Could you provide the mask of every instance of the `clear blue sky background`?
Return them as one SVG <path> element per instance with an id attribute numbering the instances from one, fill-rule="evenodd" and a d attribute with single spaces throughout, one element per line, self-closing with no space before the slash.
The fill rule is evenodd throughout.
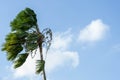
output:
<path id="1" fill-rule="evenodd" d="M 53 33 L 56 32 L 63 32 L 70 28 L 73 34 L 77 35 L 81 29 L 85 27 L 87 25 L 93 20 L 97 19 L 101 19 L 105 24 L 109 25 L 110 29 L 109 34 L 105 39 L 99 42 L 92 46 L 88 46 L 86 49 L 82 49 L 82 47 L 78 44 L 74 44 L 73 46 L 74 48 L 71 47 L 71 51 L 72 50 L 78 51 L 80 58 L 80 62 L 77 68 L 73 69 L 67 67 L 61 68 L 57 71 L 56 71 L 49 75 L 50 76 L 50 80 L 120 80 L 120 29 L 120 1 L 118 0 L 19 0 L 1 0 L 0 3 L 0 28 L 1 26 L 0 33 L 0 45 L 2 45 L 4 41 L 5 37 L 5 35 L 9 33 L 10 32 L 10 28 L 9 23 L 14 19 L 18 12 L 19 12 L 25 8 L 28 7 L 32 9 L 36 12 L 38 20 L 38 24 L 40 25 L 40 29 L 42 29 L 46 27 L 50 27 L 53 31 Z M 10 75 L 12 73 L 8 70 L 6 70 L 6 66 L 10 66 L 12 64 L 6 60 L 6 56 L 5 52 L 0 51 L 0 80 L 1 80 L 6 76 Z M 28 80 L 24 78 L 20 78 L 22 79 L 16 79 L 19 80 Z M 8 79 L 3 79 L 6 80 Z"/>

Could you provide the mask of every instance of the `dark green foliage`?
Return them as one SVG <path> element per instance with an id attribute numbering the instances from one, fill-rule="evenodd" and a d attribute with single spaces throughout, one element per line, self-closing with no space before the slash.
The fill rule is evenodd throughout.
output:
<path id="1" fill-rule="evenodd" d="M 17 54 L 21 52 L 23 49 L 22 44 L 26 43 L 25 42 L 25 38 L 27 35 L 27 33 L 23 32 L 13 32 L 15 33 L 10 33 L 7 35 L 5 41 L 6 39 L 6 42 L 3 46 L 2 50 L 7 52 L 7 59 L 10 60 L 14 60 L 16 58 Z"/>
<path id="2" fill-rule="evenodd" d="M 11 27 L 12 29 L 11 33 L 8 34 L 5 39 L 6 41 L 3 46 L 2 50 L 7 52 L 7 59 L 13 61 L 17 58 L 17 56 L 20 52 L 25 51 L 27 52 L 32 51 L 37 48 L 38 44 L 37 43 L 38 37 L 38 33 L 37 35 L 36 29 L 35 27 L 37 22 L 36 15 L 33 10 L 29 9 L 31 8 L 26 8 L 26 9 L 21 11 L 11 23 Z M 33 30 L 34 28 L 34 32 Z"/>
<path id="3" fill-rule="evenodd" d="M 14 68 L 17 68 L 21 66 L 22 64 L 23 66 L 23 64 L 26 60 L 27 56 L 28 58 L 28 53 L 23 53 L 25 54 L 19 54 L 17 58 L 14 62 Z"/>
<path id="4" fill-rule="evenodd" d="M 37 43 L 38 38 L 39 38 L 38 34 L 34 33 L 29 33 L 27 37 L 26 45 L 26 49 L 25 47 L 26 51 L 32 51 L 37 48 L 38 44 Z"/>
<path id="5" fill-rule="evenodd" d="M 21 45 L 17 45 L 15 46 L 11 46 L 7 48 L 8 52 L 7 53 L 7 59 L 10 60 L 14 60 L 18 54 L 20 52 L 24 49 L 23 48 Z"/>
<path id="6" fill-rule="evenodd" d="M 40 72 L 43 71 L 45 62 L 44 60 L 43 60 L 37 60 L 36 63 L 36 74 L 42 73 Z"/>
<path id="7" fill-rule="evenodd" d="M 21 52 L 23 49 L 23 48 L 20 41 L 18 39 L 19 36 L 15 35 L 17 34 L 11 33 L 6 37 L 6 42 L 3 46 L 2 50 L 7 52 L 7 59 L 10 60 L 14 60 L 16 58 L 17 54 Z"/>
<path id="8" fill-rule="evenodd" d="M 37 22 L 36 15 L 33 10 L 29 9 L 31 8 L 26 8 L 25 10 L 21 11 L 11 23 L 12 31 L 19 30 L 25 31 L 35 26 Z"/>
<path id="9" fill-rule="evenodd" d="M 9 42 L 9 44 L 14 45 L 15 43 L 18 44 L 18 43 L 21 44 L 25 43 L 25 38 L 27 37 L 28 33 L 26 32 L 22 32 L 18 31 L 20 32 L 9 33 L 6 37 L 6 42 Z"/>

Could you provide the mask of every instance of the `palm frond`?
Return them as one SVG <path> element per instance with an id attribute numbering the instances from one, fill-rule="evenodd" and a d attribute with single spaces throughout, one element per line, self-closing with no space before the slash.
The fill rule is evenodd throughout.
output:
<path id="1" fill-rule="evenodd" d="M 7 53 L 7 59 L 13 61 L 16 57 L 23 49 L 23 48 L 20 44 L 18 45 L 19 44 L 15 45 L 11 45 L 11 46 L 7 44 L 5 44 L 9 46 L 5 46 L 5 49 Z"/>
<path id="2" fill-rule="evenodd" d="M 37 60 L 36 63 L 36 74 L 42 73 L 40 72 L 43 71 L 45 62 L 44 60 L 43 60 Z"/>
<path id="3" fill-rule="evenodd" d="M 36 20 L 36 15 L 33 10 L 29 9 L 31 8 L 26 8 L 26 9 L 21 11 L 11 23 L 11 25 L 12 31 L 16 31 L 14 30 L 20 31 L 18 30 L 26 31 L 30 29 L 31 28 L 36 25 L 37 19 Z"/>
<path id="4" fill-rule="evenodd" d="M 42 32 L 43 36 L 44 34 L 44 39 L 43 43 L 45 44 L 46 50 L 46 55 L 47 57 L 47 53 L 51 45 L 52 37 L 52 32 L 50 28 L 45 28 Z M 45 56 L 45 58 L 46 58 L 46 57 Z"/>
<path id="5" fill-rule="evenodd" d="M 17 68 L 23 65 L 23 64 L 26 60 L 28 56 L 28 53 L 23 53 L 25 54 L 19 54 L 17 58 L 14 62 L 14 68 Z"/>
<path id="6" fill-rule="evenodd" d="M 7 54 L 7 60 L 12 61 L 16 58 L 18 54 L 9 52 Z"/>

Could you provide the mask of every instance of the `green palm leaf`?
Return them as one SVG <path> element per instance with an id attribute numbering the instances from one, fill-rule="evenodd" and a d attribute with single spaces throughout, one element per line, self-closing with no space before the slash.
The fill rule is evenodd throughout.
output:
<path id="1" fill-rule="evenodd" d="M 26 31 L 35 26 L 37 22 L 36 15 L 33 10 L 29 9 L 31 8 L 26 8 L 26 9 L 21 11 L 11 23 L 12 31 L 18 30 L 17 31 L 21 30 L 22 31 Z"/>
<path id="2" fill-rule="evenodd" d="M 23 53 L 25 54 L 19 54 L 17 58 L 14 62 L 14 68 L 17 68 L 23 65 L 23 64 L 26 60 L 28 56 L 28 53 Z"/>
<path id="3" fill-rule="evenodd" d="M 44 60 L 37 60 L 36 63 L 36 74 L 38 74 L 42 71 L 44 70 L 44 66 L 45 62 Z"/>

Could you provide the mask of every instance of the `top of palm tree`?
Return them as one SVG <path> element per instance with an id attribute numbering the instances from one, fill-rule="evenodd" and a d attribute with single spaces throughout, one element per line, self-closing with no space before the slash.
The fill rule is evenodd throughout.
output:
<path id="1" fill-rule="evenodd" d="M 35 12 L 31 9 L 29 8 L 25 8 L 27 9 L 22 10 L 10 24 L 11 28 L 11 32 L 7 35 L 5 39 L 5 43 L 3 44 L 2 51 L 6 51 L 7 55 L 7 58 L 8 60 L 13 62 L 14 64 L 14 68 L 18 68 L 18 67 L 22 66 L 22 65 L 26 60 L 29 54 L 33 52 L 33 50 L 37 49 L 38 46 L 43 44 L 44 42 L 46 45 L 47 50 L 48 50 L 51 44 L 52 37 L 52 33 L 51 29 L 47 28 L 45 29 L 41 32 L 40 32 L 37 24 L 37 20 Z M 38 73 L 40 73 L 40 68 L 39 66 L 37 74 Z M 43 61 L 39 61 L 39 62 L 43 63 L 45 62 Z M 38 61 L 36 62 L 39 64 L 41 63 L 38 63 Z"/>

